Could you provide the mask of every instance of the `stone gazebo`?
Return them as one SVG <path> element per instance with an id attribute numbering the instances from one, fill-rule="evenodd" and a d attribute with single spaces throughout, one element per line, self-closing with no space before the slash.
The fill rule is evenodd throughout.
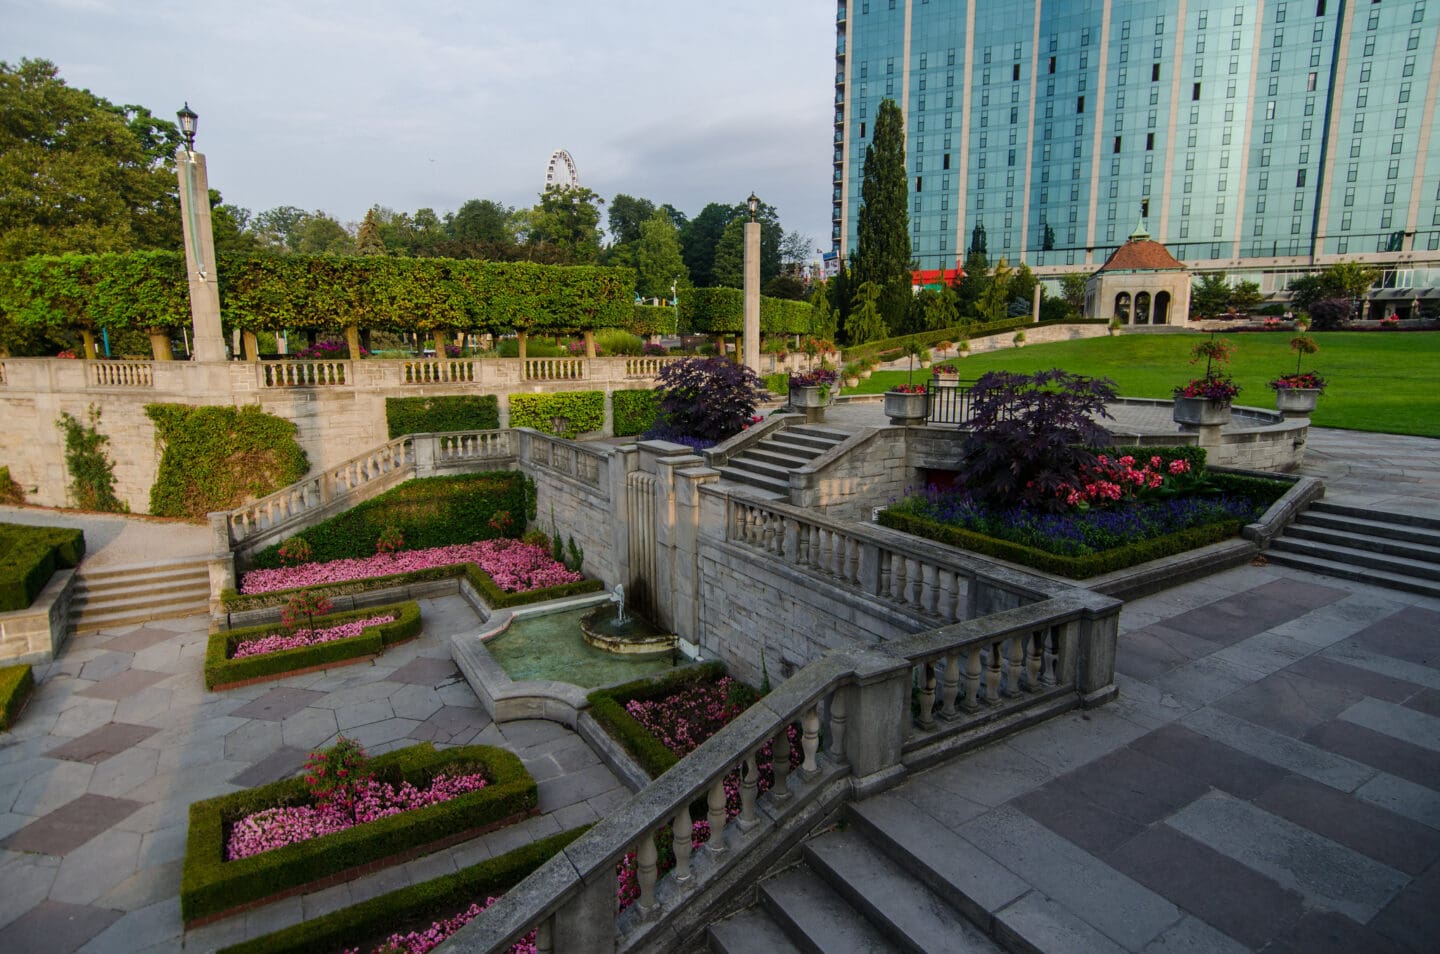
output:
<path id="1" fill-rule="evenodd" d="M 1118 319 L 1126 326 L 1174 324 L 1176 317 L 1181 324 L 1188 320 L 1191 288 L 1189 269 L 1170 254 L 1164 245 L 1151 239 L 1142 222 L 1128 238 L 1086 282 L 1085 318 Z"/>

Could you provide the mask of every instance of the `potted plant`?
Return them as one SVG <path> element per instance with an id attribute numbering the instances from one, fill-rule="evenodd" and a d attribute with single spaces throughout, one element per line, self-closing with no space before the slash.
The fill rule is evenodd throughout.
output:
<path id="1" fill-rule="evenodd" d="M 1119 334 L 1124 325 L 1120 318 L 1116 317 L 1113 317 L 1108 324 L 1108 328 L 1110 336 L 1115 336 Z"/>
<path id="2" fill-rule="evenodd" d="M 1269 382 L 1269 386 L 1276 391 L 1277 408 L 1287 417 L 1298 416 L 1308 416 L 1316 407 L 1319 395 L 1323 392 L 1327 382 L 1318 372 L 1301 372 L 1301 365 L 1304 355 L 1317 353 L 1318 346 L 1312 337 L 1302 334 L 1291 338 L 1290 346 L 1297 354 L 1296 372 L 1282 375 Z"/>
<path id="3" fill-rule="evenodd" d="M 859 362 L 852 362 L 845 365 L 841 373 L 842 378 L 845 386 L 853 388 L 858 386 L 860 378 L 861 367 Z"/>
<path id="4" fill-rule="evenodd" d="M 824 409 L 832 403 L 838 391 L 839 374 L 836 370 L 822 366 L 799 374 L 791 374 L 789 381 L 789 401 L 792 408 L 805 411 L 808 423 L 817 423 L 823 421 Z"/>
<path id="5" fill-rule="evenodd" d="M 1217 426 L 1229 422 L 1231 415 L 1231 403 L 1241 390 L 1228 375 L 1222 374 L 1220 369 L 1233 356 L 1234 346 L 1230 342 L 1218 340 L 1213 333 L 1208 340 L 1198 343 L 1191 351 L 1191 364 L 1197 364 L 1202 357 L 1206 361 L 1205 374 L 1175 389 L 1172 416 L 1176 423 L 1191 426 Z"/>
<path id="6" fill-rule="evenodd" d="M 958 368 L 954 363 L 947 362 L 932 366 L 932 374 L 942 386 L 954 386 L 958 378 Z"/>
<path id="7" fill-rule="evenodd" d="M 860 369 L 860 377 L 866 379 L 870 378 L 877 363 L 878 359 L 874 356 L 868 356 L 858 360 L 858 364 Z"/>
<path id="8" fill-rule="evenodd" d="M 915 425 L 922 424 L 928 416 L 928 389 L 923 385 L 916 385 L 913 380 L 913 372 L 916 359 L 924 350 L 915 338 L 907 339 L 905 349 L 911 360 L 906 384 L 895 386 L 884 393 L 884 412 L 893 425 Z"/>
<path id="9" fill-rule="evenodd" d="M 1023 348 L 1026 341 L 1026 334 L 1024 330 L 1020 330 L 1013 336 L 1012 341 L 1016 348 Z"/>
<path id="10" fill-rule="evenodd" d="M 944 340 L 937 343 L 935 347 L 935 350 L 938 355 L 943 357 L 951 351 L 954 347 L 953 343 L 947 340 Z"/>
<path id="11" fill-rule="evenodd" d="M 957 354 L 960 358 L 967 358 L 971 349 L 969 338 L 965 338 L 960 340 L 955 346 Z"/>

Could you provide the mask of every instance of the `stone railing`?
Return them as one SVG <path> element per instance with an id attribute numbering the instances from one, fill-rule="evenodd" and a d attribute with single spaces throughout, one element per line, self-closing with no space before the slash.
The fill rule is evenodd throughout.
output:
<path id="1" fill-rule="evenodd" d="M 586 378 L 587 360 L 580 358 L 526 358 L 523 363 L 523 379 L 528 380 L 581 380 Z"/>
<path id="2" fill-rule="evenodd" d="M 408 360 L 401 363 L 402 383 L 409 385 L 416 384 L 447 384 L 474 383 L 476 379 L 476 361 L 469 359 L 447 359 L 445 360 Z"/>
<path id="3" fill-rule="evenodd" d="M 505 895 L 439 948 L 454 954 L 500 952 L 533 929 L 541 951 L 580 954 L 687 949 L 721 902 L 756 881 L 819 821 L 845 801 L 896 785 L 908 772 L 935 758 L 947 738 L 951 751 L 986 741 L 1038 717 L 1106 698 L 1113 690 L 1113 653 L 1120 602 L 1085 591 L 1076 591 L 999 614 L 892 641 L 874 650 L 830 653 L 806 666 Z M 631 855 L 638 897 L 617 919 L 616 865 Z M 656 834 L 672 833 L 677 865 L 662 878 L 657 872 Z M 759 766 L 767 746 L 773 749 L 774 785 L 764 795 L 758 793 Z M 739 813 L 727 818 L 726 782 L 739 787 Z M 692 827 L 701 819 L 710 825 L 704 844 L 692 852 Z M 788 770 L 792 734 L 798 737 L 802 760 L 796 771 Z M 693 817 L 690 804 L 703 798 L 704 818 Z M 919 684 L 918 716 L 912 701 L 912 686 Z"/>
<path id="4" fill-rule="evenodd" d="M 104 388 L 154 388 L 153 364 L 149 362 L 123 361 L 96 361 L 84 362 L 90 372 L 89 379 L 94 386 Z"/>
<path id="5" fill-rule="evenodd" d="M 257 362 L 258 384 L 261 389 L 296 387 L 319 387 L 342 386 L 355 379 L 350 369 L 351 362 L 343 360 L 287 360 Z"/>
<path id="6" fill-rule="evenodd" d="M 608 473 L 609 455 L 606 451 L 587 447 L 579 443 L 559 438 L 526 428 L 516 430 L 521 444 L 520 455 L 526 466 L 555 473 L 581 482 L 609 497 L 609 485 L 605 477 Z"/>

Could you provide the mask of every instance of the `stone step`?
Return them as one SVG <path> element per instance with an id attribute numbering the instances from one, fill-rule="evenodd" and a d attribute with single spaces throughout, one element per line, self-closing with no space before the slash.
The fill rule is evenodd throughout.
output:
<path id="1" fill-rule="evenodd" d="M 789 499 L 789 488 L 788 479 L 784 482 L 750 471 L 727 466 L 719 468 L 721 475 L 726 479 L 765 491 L 785 500 Z"/>
<path id="2" fill-rule="evenodd" d="M 1435 535 L 1436 545 L 1396 540 L 1388 537 L 1373 536 L 1368 533 L 1312 526 L 1296 523 L 1285 529 L 1283 537 L 1339 547 L 1401 557 L 1408 560 L 1440 565 L 1440 535 Z"/>
<path id="3" fill-rule="evenodd" d="M 744 471 L 784 483 L 788 487 L 790 468 L 755 459 L 747 452 L 733 458 L 726 466 L 731 469 Z"/>
<path id="4" fill-rule="evenodd" d="M 138 577 L 159 575 L 187 571 L 203 571 L 208 574 L 208 556 L 199 555 L 195 556 L 142 564 L 122 565 L 104 565 L 92 566 L 82 563 L 79 575 L 84 580 L 98 583 L 111 581 L 117 579 L 132 579 Z"/>
<path id="5" fill-rule="evenodd" d="M 808 464 L 814 457 L 805 457 L 791 452 L 789 446 L 763 443 L 744 451 L 738 456 L 743 458 L 752 459 L 784 468 L 788 471 L 798 469 Z"/>
<path id="6" fill-rule="evenodd" d="M 785 934 L 781 926 L 762 909 L 749 908 L 733 916 L 711 924 L 708 929 L 708 949 L 713 954 L 802 954 L 802 949 L 794 945 Z"/>
<path id="7" fill-rule="evenodd" d="M 1384 524 L 1398 524 L 1440 532 L 1440 519 L 1400 512 L 1358 507 L 1320 500 L 1311 504 L 1307 512 L 1314 512 L 1341 515 Z"/>
<path id="8" fill-rule="evenodd" d="M 808 866 L 900 949 L 918 954 L 943 951 L 968 954 L 988 954 L 1000 950 L 953 907 L 914 876 L 908 865 L 897 862 L 857 831 L 834 831 L 805 843 L 804 854 Z"/>
<path id="9" fill-rule="evenodd" d="M 1348 514 L 1317 510 L 1317 503 L 1297 516 L 1294 525 L 1320 527 L 1393 540 L 1405 541 L 1440 547 L 1440 532 L 1416 525 L 1394 523 L 1387 520 L 1365 518 Z"/>
<path id="10" fill-rule="evenodd" d="M 791 427 L 770 436 L 767 440 L 778 443 L 814 451 L 813 456 L 818 456 L 826 452 L 838 444 L 839 440 L 834 440 L 826 436 L 799 432 L 796 428 Z"/>
<path id="11" fill-rule="evenodd" d="M 902 950 L 887 941 L 883 935 L 811 870 L 802 866 L 763 883 L 760 888 L 763 908 L 784 931 L 794 944 L 810 954 L 888 954 Z"/>
<path id="12" fill-rule="evenodd" d="M 1330 560 L 1315 556 L 1278 549 L 1273 545 L 1265 552 L 1269 563 L 1298 568 L 1321 575 L 1367 583 L 1378 586 L 1440 598 L 1440 583 L 1411 576 Z"/>
<path id="13" fill-rule="evenodd" d="M 789 432 L 826 441 L 833 445 L 841 443 L 852 435 L 846 431 L 815 424 L 797 424 L 787 428 Z"/>
<path id="14" fill-rule="evenodd" d="M 1270 550 L 1323 559 L 1329 562 L 1351 565 L 1359 568 L 1384 571 L 1392 575 L 1430 580 L 1440 582 L 1440 563 L 1411 559 L 1400 556 L 1332 544 L 1299 539 L 1283 534 L 1272 542 Z"/>
<path id="15" fill-rule="evenodd" d="M 96 608 L 83 606 L 71 608 L 70 624 L 76 634 L 140 624 L 151 621 L 209 614 L 209 593 L 207 588 L 203 594 L 191 599 L 173 599 L 167 603 L 137 607 L 114 607 Z"/>
<path id="16" fill-rule="evenodd" d="M 114 577 L 96 581 L 84 576 L 78 577 L 73 591 L 75 596 L 92 604 L 117 599 L 150 594 L 205 589 L 208 594 L 209 580 L 208 568 L 197 571 L 186 571 L 150 576 L 126 578 Z"/>

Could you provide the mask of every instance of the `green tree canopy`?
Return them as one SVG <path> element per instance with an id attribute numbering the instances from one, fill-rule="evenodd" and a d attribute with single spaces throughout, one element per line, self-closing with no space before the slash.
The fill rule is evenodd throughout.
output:
<path id="1" fill-rule="evenodd" d="M 689 277 L 682 258 L 678 232 L 669 216 L 661 210 L 656 210 L 640 225 L 640 233 L 636 243 L 636 292 L 643 297 L 669 299 L 673 285 L 679 289 L 688 289 Z"/>
<path id="2" fill-rule="evenodd" d="M 600 256 L 601 238 L 599 226 L 601 214 L 598 206 L 605 202 L 596 193 L 585 187 L 563 188 L 549 185 L 541 196 L 540 205 L 531 210 L 528 219 L 528 241 L 535 245 L 551 245 L 568 255 L 573 263 L 582 264 L 598 262 Z"/>
<path id="3" fill-rule="evenodd" d="M 445 232 L 449 238 L 462 242 L 513 243 L 516 239 L 514 210 L 492 200 L 471 199 L 462 204 L 454 214 L 445 217 Z"/>
<path id="4" fill-rule="evenodd" d="M 899 107 L 892 98 L 881 102 L 875 118 L 872 141 L 867 145 L 863 169 L 861 205 L 858 211 L 856 248 L 853 269 L 857 283 L 874 283 L 880 290 L 877 305 L 885 322 L 893 326 L 902 325 L 909 305 L 911 284 L 911 253 L 908 218 L 905 159 L 904 120 Z"/>
<path id="5" fill-rule="evenodd" d="M 734 207 L 718 203 L 710 203 L 693 219 L 686 225 L 681 234 L 682 254 L 694 285 L 701 287 L 715 286 L 714 273 L 714 262 L 717 246 L 726 227 L 735 214 Z"/>
<path id="6" fill-rule="evenodd" d="M 881 287 L 874 282 L 865 282 L 858 285 L 845 326 L 847 339 L 853 345 L 861 344 L 887 337 L 888 331 L 884 317 L 879 313 L 878 303 L 881 293 Z"/>

